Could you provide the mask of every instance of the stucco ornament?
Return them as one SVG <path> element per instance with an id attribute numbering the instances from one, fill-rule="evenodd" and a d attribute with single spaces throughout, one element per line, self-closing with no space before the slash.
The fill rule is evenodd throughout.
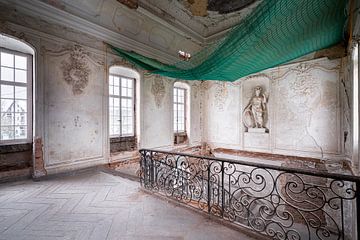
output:
<path id="1" fill-rule="evenodd" d="M 165 86 L 164 82 L 160 76 L 156 76 L 153 81 L 151 89 L 151 91 L 154 97 L 156 105 L 159 109 L 161 107 L 163 99 L 165 95 Z"/>
<path id="2" fill-rule="evenodd" d="M 225 106 L 226 100 L 228 96 L 228 90 L 226 84 L 227 83 L 218 83 L 216 84 L 215 95 L 215 104 L 219 111 L 223 111 Z"/>
<path id="3" fill-rule="evenodd" d="M 86 59 L 86 55 L 84 51 L 81 46 L 75 45 L 71 51 L 69 59 L 62 61 L 61 66 L 63 73 L 64 79 L 68 84 L 72 86 L 72 91 L 74 95 L 78 95 L 82 93 L 88 84 L 89 79 L 90 69 L 87 64 Z"/>
<path id="4" fill-rule="evenodd" d="M 246 127 L 250 129 L 251 128 L 264 128 L 265 122 L 265 117 L 267 112 L 266 103 L 267 105 L 267 100 L 266 95 L 262 93 L 262 89 L 260 86 L 256 86 L 254 90 L 254 96 L 250 99 L 249 103 L 245 109 L 244 108 L 243 117 L 243 122 Z"/>

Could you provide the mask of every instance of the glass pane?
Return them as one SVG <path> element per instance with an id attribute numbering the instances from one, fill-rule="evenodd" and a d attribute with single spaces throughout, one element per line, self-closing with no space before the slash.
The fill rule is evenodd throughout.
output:
<path id="1" fill-rule="evenodd" d="M 128 81 L 128 88 L 132 89 L 133 87 L 133 81 L 134 80 L 130 79 Z"/>
<path id="2" fill-rule="evenodd" d="M 1 66 L 14 67 L 14 55 L 12 54 L 1 52 Z"/>
<path id="3" fill-rule="evenodd" d="M 15 113 L 15 125 L 26 125 L 27 123 L 27 118 L 26 120 L 27 116 L 26 113 Z"/>
<path id="4" fill-rule="evenodd" d="M 27 127 L 25 126 L 16 126 L 15 129 L 15 139 L 25 139 L 27 136 Z"/>
<path id="5" fill-rule="evenodd" d="M 12 127 L 1 127 L 1 140 L 10 140 L 14 139 L 14 127 L 10 126 Z"/>
<path id="6" fill-rule="evenodd" d="M 19 56 L 15 55 L 15 68 L 23 69 L 27 69 L 27 58 L 22 56 Z"/>
<path id="7" fill-rule="evenodd" d="M 120 99 L 118 98 L 114 98 L 114 105 L 115 107 L 119 107 L 120 105 Z"/>
<path id="8" fill-rule="evenodd" d="M 114 126 L 113 129 L 113 134 L 120 135 L 120 126 Z"/>
<path id="9" fill-rule="evenodd" d="M 109 85 L 114 85 L 114 82 L 113 77 L 111 74 L 109 77 Z"/>
<path id="10" fill-rule="evenodd" d="M 25 100 L 15 100 L 15 112 L 19 112 L 22 113 L 27 112 L 27 101 Z"/>
<path id="11" fill-rule="evenodd" d="M 120 94 L 120 90 L 118 86 L 117 86 L 115 87 L 114 88 L 114 95 L 119 96 Z"/>
<path id="12" fill-rule="evenodd" d="M 1 85 L 1 98 L 14 98 L 14 86 L 8 85 Z"/>
<path id="13" fill-rule="evenodd" d="M 119 107 L 113 107 L 113 109 L 114 113 L 113 111 L 114 116 L 120 116 L 120 111 Z"/>
<path id="14" fill-rule="evenodd" d="M 15 98 L 18 99 L 27 99 L 27 88 L 25 87 L 21 87 L 15 86 Z"/>
<path id="15" fill-rule="evenodd" d="M 4 112 L 2 113 L 1 114 L 1 126 L 7 126 L 14 125 L 14 113 L 10 112 Z"/>
<path id="16" fill-rule="evenodd" d="M 109 85 L 109 94 L 112 95 L 114 94 L 114 87 L 111 85 Z"/>
<path id="17" fill-rule="evenodd" d="M 114 86 L 119 86 L 120 81 L 119 77 L 114 76 Z"/>
<path id="18" fill-rule="evenodd" d="M 127 79 L 126 78 L 122 78 L 121 81 L 121 86 L 123 87 L 127 87 Z"/>
<path id="19" fill-rule="evenodd" d="M 121 95 L 126 97 L 127 96 L 127 92 L 125 87 L 122 87 L 121 90 Z"/>
<path id="20" fill-rule="evenodd" d="M 10 99 L 2 99 L 0 100 L 1 102 L 1 112 L 5 113 L 6 112 L 14 112 L 14 100 Z"/>
<path id="21" fill-rule="evenodd" d="M 15 81 L 17 82 L 26 83 L 27 81 L 27 71 L 25 70 L 20 70 L 16 69 L 15 72 Z"/>
<path id="22" fill-rule="evenodd" d="M 14 81 L 14 69 L 5 67 L 1 67 L 1 80 L 8 81 Z"/>
<path id="23" fill-rule="evenodd" d="M 121 102 L 121 106 L 122 108 L 126 108 L 127 106 L 127 99 L 122 99 Z"/>

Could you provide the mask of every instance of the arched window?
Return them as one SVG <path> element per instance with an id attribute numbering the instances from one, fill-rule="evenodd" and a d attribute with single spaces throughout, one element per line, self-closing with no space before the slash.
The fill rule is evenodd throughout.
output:
<path id="1" fill-rule="evenodd" d="M 33 57 L 34 53 L 33 49 L 26 44 L 18 40 L 2 35 L 0 35 L 0 118 L 0 144 L 8 144 L 32 142 L 32 81 Z"/>
<path id="2" fill-rule="evenodd" d="M 139 74 L 135 71 L 131 69 L 119 66 L 112 66 L 109 70 L 109 124 L 110 148 L 111 152 L 134 150 L 136 147 L 136 100 L 136 79 L 139 79 Z"/>
<path id="3" fill-rule="evenodd" d="M 173 118 L 174 140 L 174 144 L 178 144 L 187 143 L 190 130 L 190 86 L 185 83 L 179 82 L 175 82 L 173 90 Z"/>

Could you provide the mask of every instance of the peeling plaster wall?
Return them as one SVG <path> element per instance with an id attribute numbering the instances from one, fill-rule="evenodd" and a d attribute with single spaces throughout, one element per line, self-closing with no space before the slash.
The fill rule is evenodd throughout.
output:
<path id="1" fill-rule="evenodd" d="M 351 138 L 349 118 L 349 104 L 348 97 L 350 86 L 345 67 L 346 59 L 329 60 L 325 58 L 277 67 L 239 80 L 233 83 L 211 82 L 202 87 L 205 91 L 204 130 L 204 140 L 214 147 L 222 147 L 243 150 L 274 153 L 328 159 L 341 159 L 348 158 L 351 154 Z M 253 88 L 260 85 L 268 99 L 267 108 L 267 115 L 265 125 L 269 133 L 253 133 L 247 132 L 242 120 L 243 111 L 253 95 Z M 345 133 L 348 141 L 344 142 Z"/>
<path id="2" fill-rule="evenodd" d="M 143 129 L 140 142 L 142 148 L 169 148 L 173 147 L 174 138 L 173 131 L 173 87 L 176 80 L 158 76 L 151 75 L 151 76 L 144 76 L 143 103 L 142 114 L 145 116 L 143 120 Z M 189 144 L 192 145 L 201 144 L 200 109 L 201 99 L 199 92 L 199 82 L 195 81 L 189 81 L 188 83 L 190 87 L 190 104 L 191 102 L 190 111 L 191 111 L 190 118 L 190 123 Z"/>
<path id="3" fill-rule="evenodd" d="M 108 129 L 108 68 L 114 65 L 123 66 L 137 70 L 141 78 L 137 83 L 137 124 L 136 128 L 138 143 L 138 148 L 173 147 L 172 96 L 172 87 L 175 80 L 154 76 L 147 75 L 108 51 L 102 41 L 90 36 L 64 26 L 58 26 L 39 19 L 21 15 L 3 15 L 0 10 L 0 33 L 20 39 L 30 44 L 35 49 L 34 120 L 34 137 L 38 142 L 33 159 L 34 173 L 35 177 L 108 163 L 110 155 L 110 149 Z M 190 82 L 191 92 L 191 98 L 194 102 L 192 108 L 190 144 L 199 144 L 201 139 L 200 122 L 200 98 L 198 94 L 199 82 Z M 54 28 L 67 33 L 60 37 L 53 34 Z M 41 29 L 33 26 L 41 21 Z"/>

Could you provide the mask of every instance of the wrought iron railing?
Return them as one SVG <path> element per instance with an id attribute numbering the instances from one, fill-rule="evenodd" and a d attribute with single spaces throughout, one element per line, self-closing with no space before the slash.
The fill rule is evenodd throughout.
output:
<path id="1" fill-rule="evenodd" d="M 161 194 L 213 215 L 274 239 L 360 239 L 355 232 L 360 230 L 357 226 L 360 222 L 359 218 L 360 194 L 360 180 L 357 176 L 327 173 L 322 171 L 313 171 L 241 161 L 199 156 L 181 153 L 141 149 L 141 169 L 140 180 L 143 187 L 154 192 Z"/>

